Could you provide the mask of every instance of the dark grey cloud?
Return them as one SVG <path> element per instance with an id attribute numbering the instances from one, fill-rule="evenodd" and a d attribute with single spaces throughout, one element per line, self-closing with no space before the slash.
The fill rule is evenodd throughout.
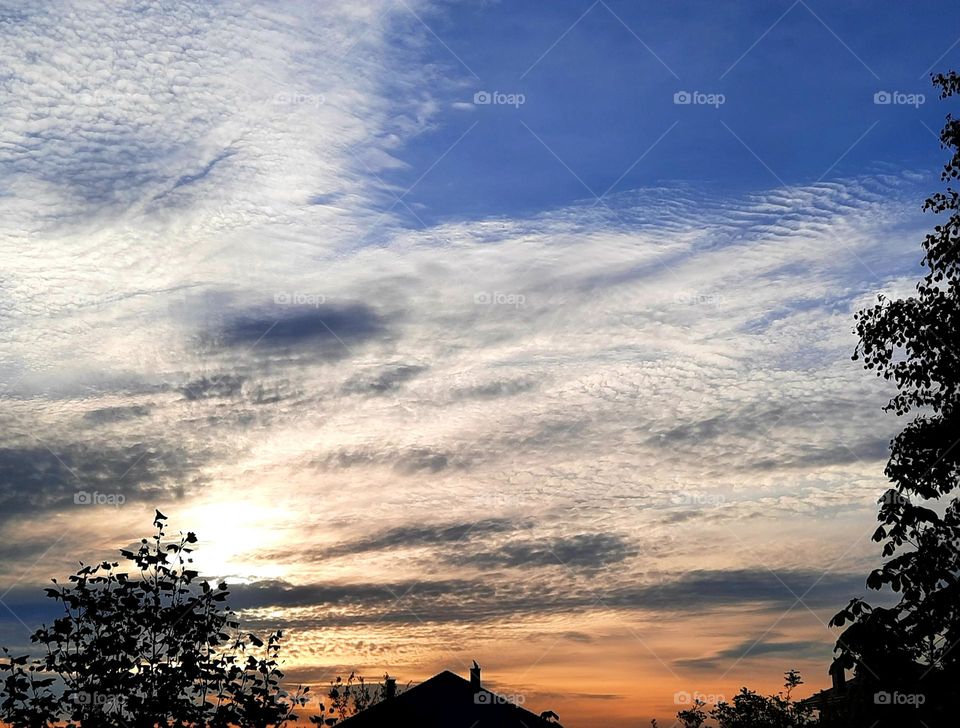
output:
<path id="1" fill-rule="evenodd" d="M 245 377 L 233 374 L 226 374 L 221 376 L 203 377 L 189 382 L 179 389 L 187 400 L 195 400 L 211 398 L 227 398 L 237 396 L 242 390 L 245 381 Z"/>
<path id="2" fill-rule="evenodd" d="M 84 416 L 84 420 L 96 424 L 109 424 L 126 421 L 148 416 L 152 408 L 144 405 L 126 405 L 101 408 L 87 412 Z"/>
<path id="3" fill-rule="evenodd" d="M 14 654 L 26 654 L 35 653 L 35 647 L 30 640 L 30 635 L 44 623 L 51 624 L 55 618 L 63 615 L 63 607 L 50 599 L 44 599 L 43 592 L 38 588 L 32 589 L 16 586 L 8 591 L 1 591 L 3 604 L 0 608 L 0 645 L 6 646 Z"/>
<path id="4" fill-rule="evenodd" d="M 705 514 L 698 510 L 679 510 L 681 511 L 662 512 L 658 517 L 661 523 L 681 523 L 701 517 Z"/>
<path id="5" fill-rule="evenodd" d="M 437 473 L 454 466 L 453 457 L 447 453 L 427 448 L 412 448 L 403 452 L 396 460 L 395 469 L 406 474 L 414 474 L 424 471 Z"/>
<path id="6" fill-rule="evenodd" d="M 727 669 L 734 663 L 742 659 L 769 656 L 780 656 L 794 660 L 809 658 L 821 658 L 826 660 L 831 653 L 834 641 L 828 637 L 824 642 L 798 641 L 773 641 L 762 638 L 745 640 L 729 648 L 715 652 L 703 658 L 692 658 L 675 660 L 673 664 L 682 669 L 699 670 L 714 672 Z"/>
<path id="7" fill-rule="evenodd" d="M 863 592 L 863 575 L 841 574 L 824 576 L 813 571 L 780 571 L 776 577 L 765 570 L 695 571 L 662 581 L 643 584 L 609 584 L 592 577 L 582 581 L 565 575 L 554 579 L 500 579 L 488 578 L 408 579 L 382 583 L 319 583 L 293 584 L 277 579 L 230 586 L 229 605 L 247 612 L 242 618 L 247 629 L 272 629 L 278 627 L 327 628 L 369 625 L 477 624 L 525 617 L 583 613 L 597 609 L 647 610 L 662 613 L 704 613 L 733 606 L 749 606 L 758 615 L 778 615 L 794 604 L 795 595 L 802 595 L 820 578 L 818 586 L 804 597 L 804 603 L 815 609 L 840 607 L 849 597 Z M 18 617 L 32 627 L 50 618 L 51 606 L 43 598 L 41 589 L 19 586 L 4 598 Z M 774 638 L 767 643 L 762 642 L 750 654 L 794 656 L 819 655 L 820 646 Z M 698 659 L 680 660 L 681 665 L 693 669 L 711 669 L 711 660 L 719 666 L 740 656 L 750 645 L 746 642 Z M 25 632 L 13 616 L 0 611 L 0 634 Z M 286 618 L 273 614 L 261 619 L 250 610 L 297 608 L 296 616 Z M 568 632 L 566 639 L 585 641 L 590 637 Z"/>
<path id="8" fill-rule="evenodd" d="M 226 346 L 235 347 L 279 348 L 307 345 L 335 359 L 349 355 L 348 345 L 352 342 L 361 342 L 382 335 L 386 330 L 386 323 L 383 317 L 372 308 L 363 304 L 324 304 L 316 307 L 292 306 L 280 305 L 239 314 L 229 318 L 218 332 L 218 340 Z"/>
<path id="9" fill-rule="evenodd" d="M 281 401 L 289 399 L 300 393 L 299 387 L 289 380 L 280 380 L 275 382 L 265 383 L 261 382 L 250 385 L 248 388 L 246 400 L 251 404 L 258 405 L 266 405 L 275 404 Z"/>
<path id="10" fill-rule="evenodd" d="M 697 420 L 679 423 L 648 438 L 648 442 L 656 447 L 668 446 L 691 451 L 701 451 L 706 444 L 727 449 L 726 442 L 749 440 L 753 446 L 738 449 L 738 462 L 733 466 L 739 469 L 755 471 L 770 471 L 775 469 L 870 463 L 885 460 L 889 453 L 889 437 L 880 432 L 843 439 L 837 435 L 837 426 L 825 424 L 841 422 L 850 415 L 851 406 L 849 401 L 833 403 L 788 401 L 774 404 L 754 403 Z M 825 430 L 829 435 L 811 442 L 809 434 L 798 440 L 797 433 Z"/>
<path id="11" fill-rule="evenodd" d="M 505 379 L 452 390 L 452 398 L 457 399 L 491 399 L 514 396 L 535 390 L 538 385 L 536 381 L 525 379 Z"/>
<path id="12" fill-rule="evenodd" d="M 324 552 L 324 556 L 335 556 L 350 555 L 388 550 L 398 548 L 412 548 L 428 546 L 446 546 L 496 534 L 512 532 L 524 527 L 522 523 L 506 519 L 489 519 L 480 521 L 435 525 L 411 525 L 392 528 L 363 539 L 342 543 Z"/>
<path id="13" fill-rule="evenodd" d="M 767 604 L 776 608 L 793 606 L 799 596 L 803 598 L 803 603 L 812 608 L 843 604 L 851 595 L 864 592 L 864 578 L 862 574 L 825 574 L 810 570 L 771 570 L 759 568 L 734 570 L 702 570 L 689 572 L 676 579 L 655 586 L 627 587 L 611 590 L 607 603 L 616 606 L 660 609 L 666 611 L 686 611 L 754 602 Z"/>
<path id="14" fill-rule="evenodd" d="M 703 420 L 682 424 L 672 428 L 658 435 L 659 442 L 666 444 L 673 444 L 677 443 L 688 444 L 700 443 L 707 439 L 713 439 L 729 431 L 733 425 L 742 431 L 743 425 L 730 418 L 718 416 L 714 416 Z M 751 424 L 751 428 L 756 426 Z"/>
<path id="15" fill-rule="evenodd" d="M 195 470 L 206 458 L 202 454 L 174 444 L 137 442 L 126 446 L 113 444 L 97 445 L 70 443 L 52 443 L 49 448 L 42 445 L 26 447 L 0 447 L 0 520 L 40 511 L 75 505 L 75 496 L 79 493 L 96 491 L 105 495 L 121 495 L 128 501 L 176 497 L 182 494 L 183 484 L 194 479 Z"/>
<path id="16" fill-rule="evenodd" d="M 184 174 L 177 178 L 173 185 L 173 189 L 191 185 L 208 177 L 220 163 L 237 153 L 236 150 L 227 148 L 218 153 L 195 172 Z"/>
<path id="17" fill-rule="evenodd" d="M 343 392 L 350 394 L 383 394 L 398 389 L 401 385 L 425 371 L 427 367 L 416 365 L 402 364 L 383 367 L 372 373 L 364 373 L 353 376 L 343 385 Z"/>
<path id="18" fill-rule="evenodd" d="M 272 606 L 293 607 L 353 606 L 365 610 L 367 615 L 356 615 L 360 621 L 366 621 L 371 617 L 370 608 L 385 607 L 399 621 L 412 621 L 417 618 L 403 609 L 394 609 L 390 606 L 406 600 L 411 607 L 428 603 L 453 606 L 454 602 L 470 603 L 488 601 L 495 597 L 496 590 L 493 585 L 474 580 L 451 579 L 447 580 L 412 580 L 388 583 L 318 584 L 294 585 L 278 580 L 264 581 L 230 587 L 230 605 L 236 609 L 256 608 Z"/>
<path id="19" fill-rule="evenodd" d="M 537 696 L 542 700 L 588 700 L 609 701 L 622 700 L 626 696 L 618 694 L 596 693 L 568 691 L 563 692 L 543 691 L 538 689 Z"/>
<path id="20" fill-rule="evenodd" d="M 869 437 L 848 444 L 840 442 L 826 442 L 819 445 L 807 447 L 802 451 L 775 459 L 767 458 L 756 459 L 747 463 L 750 469 L 765 471 L 794 467 L 826 466 L 876 462 L 888 459 L 890 452 L 889 440 L 885 438 Z"/>
<path id="21" fill-rule="evenodd" d="M 636 554 L 636 548 L 623 537 L 612 534 L 578 534 L 569 537 L 565 537 L 508 542 L 492 550 L 474 551 L 457 550 L 444 557 L 447 561 L 463 566 L 471 566 L 479 568 L 498 568 L 502 567 L 535 568 L 558 566 L 592 569 L 623 561 Z"/>
<path id="22" fill-rule="evenodd" d="M 158 168 L 157 160 L 173 156 L 184 147 L 142 134 L 130 124 L 114 123 L 95 130 L 88 130 L 82 142 L 60 136 L 57 129 L 35 129 L 25 136 L 26 144 L 7 158 L 6 169 L 17 174 L 24 174 L 67 189 L 71 195 L 90 206 L 122 204 L 141 194 L 145 190 L 163 183 L 164 173 Z"/>
<path id="23" fill-rule="evenodd" d="M 293 399 L 303 394 L 302 383 L 289 378 L 264 375 L 266 371 L 255 363 L 250 366 L 242 366 L 233 371 L 225 371 L 219 374 L 201 376 L 190 380 L 176 389 L 189 401 L 211 400 L 229 400 L 233 403 L 255 405 L 270 405 Z M 232 416 L 224 412 L 225 408 L 221 408 L 220 416 L 226 418 Z M 233 410 L 234 414 L 241 414 L 241 409 Z"/>
<path id="24" fill-rule="evenodd" d="M 592 578 L 582 583 L 565 575 L 557 579 L 542 578 L 523 580 L 490 578 L 408 581 L 383 584 L 318 584 L 292 585 L 277 580 L 236 586 L 231 604 L 244 608 L 313 607 L 313 614 L 294 621 L 297 626 L 343 626 L 374 623 L 393 624 L 438 623 L 472 623 L 534 615 L 577 613 L 599 608 L 683 613 L 704 612 L 726 607 L 751 605 L 759 613 L 778 614 L 793 605 L 799 595 L 810 609 L 841 607 L 850 597 L 864 592 L 863 574 L 824 575 L 813 571 L 790 570 L 773 573 L 759 569 L 728 571 L 695 571 L 659 582 L 636 584 L 601 583 Z"/>
<path id="25" fill-rule="evenodd" d="M 471 454 L 438 450 L 427 447 L 411 447 L 403 449 L 379 449 L 367 447 L 342 449 L 313 460 L 311 466 L 324 470 L 385 465 L 391 467 L 395 472 L 406 475 L 413 475 L 425 472 L 434 473 L 456 468 L 467 468 L 473 458 Z"/>

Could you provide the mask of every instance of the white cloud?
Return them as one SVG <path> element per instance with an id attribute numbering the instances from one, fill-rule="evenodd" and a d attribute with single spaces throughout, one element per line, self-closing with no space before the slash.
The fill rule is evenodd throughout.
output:
<path id="1" fill-rule="evenodd" d="M 879 289 L 900 290 L 915 273 L 915 243 L 900 236 L 920 224 L 908 214 L 917 181 L 909 176 L 851 179 L 737 196 L 690 185 L 631 192 L 523 218 L 454 222 L 414 231 L 382 211 L 394 201 L 379 175 L 400 164 L 398 151 L 436 112 L 412 43 L 394 46 L 394 30 L 425 32 L 403 9 L 387 3 L 173 5 L 163 11 L 71 2 L 28 10 L 3 32 L 17 62 L 1 82 L 6 99 L 0 108 L 1 379 L 8 406 L 2 418 L 0 505 L 19 504 L 7 532 L 44 531 L 69 512 L 90 548 L 104 545 L 91 523 L 123 541 L 152 505 L 214 518 L 221 499 L 232 499 L 234 525 L 294 550 L 280 571 L 295 581 L 345 573 L 298 559 L 351 533 L 416 522 L 501 518 L 532 519 L 550 538 L 602 532 L 620 534 L 657 559 L 656 569 L 759 567 L 782 558 L 794 563 L 800 540 L 810 569 L 833 563 L 824 535 L 842 539 L 872 526 L 870 495 L 882 489 L 882 444 L 896 423 L 878 417 L 886 390 L 852 362 L 852 313 Z M 109 477 L 131 502 L 110 521 L 72 506 L 72 491 Z M 219 545 L 215 567 L 244 576 L 273 576 L 255 556 Z M 626 559 L 602 584 L 642 577 L 650 565 Z M 410 571 L 445 568 L 424 552 L 394 564 Z M 69 562 L 81 544 L 71 538 L 49 556 Z M 28 574 L 37 581 L 52 568 L 46 560 Z M 25 469 L 31 460 L 47 467 L 32 480 Z M 871 546 L 862 543 L 848 554 L 851 565 Z"/>

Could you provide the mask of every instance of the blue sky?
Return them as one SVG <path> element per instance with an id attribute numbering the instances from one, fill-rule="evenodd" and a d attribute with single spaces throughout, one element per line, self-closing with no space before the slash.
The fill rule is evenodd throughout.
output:
<path id="1" fill-rule="evenodd" d="M 825 624 L 878 561 L 871 536 L 894 417 L 880 415 L 891 389 L 852 363 L 854 313 L 877 298 L 912 292 L 928 217 L 921 201 L 940 186 L 938 131 L 951 106 L 934 98 L 926 74 L 960 65 L 959 19 L 933 3 L 441 2 L 430 0 L 339 2 L 100 3 L 52 0 L 0 10 L 0 379 L 0 642 L 22 646 L 43 615 L 37 588 L 81 559 L 101 559 L 143 534 L 158 506 L 176 527 L 198 531 L 205 574 L 236 582 L 244 616 L 255 626 L 286 626 L 297 643 L 295 675 L 321 684 L 337 667 L 417 679 L 479 659 L 493 680 L 589 725 L 627 726 L 674 714 L 676 691 L 731 695 L 742 683 L 773 691 L 784 669 L 798 667 L 821 687 L 835 635 Z"/>
<path id="2" fill-rule="evenodd" d="M 595 193 L 682 181 L 703 181 L 735 190 L 759 189 L 776 183 L 805 184 L 822 178 L 897 168 L 928 168 L 938 160 L 935 135 L 944 115 L 932 95 L 928 72 L 955 41 L 954 27 L 941 21 L 935 4 L 846 3 L 842 8 L 818 2 L 725 3 L 712 8 L 698 2 L 658 3 L 614 2 L 554 2 L 544 14 L 541 2 L 478 3 L 468 7 L 448 6 L 423 19 L 432 28 L 422 60 L 435 69 L 440 110 L 434 126 L 409 142 L 400 157 L 411 165 L 394 179 L 405 190 L 447 149 L 451 150 L 405 199 L 425 219 L 522 213 L 565 204 Z M 482 90 L 525 95 L 523 106 L 472 106 L 473 93 Z M 677 106 L 672 95 L 682 90 L 724 95 L 723 106 Z M 874 94 L 880 91 L 925 95 L 923 106 L 874 104 Z M 449 108 L 464 101 L 469 107 Z"/>

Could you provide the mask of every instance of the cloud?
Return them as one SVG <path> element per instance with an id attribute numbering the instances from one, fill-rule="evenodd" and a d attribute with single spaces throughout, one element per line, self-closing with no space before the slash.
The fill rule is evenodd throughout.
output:
<path id="1" fill-rule="evenodd" d="M 180 389 L 183 394 L 189 400 L 211 397 L 233 397 L 241 392 L 245 380 L 242 376 L 227 374 L 219 377 L 203 377 L 189 382 Z"/>
<path id="2" fill-rule="evenodd" d="M 417 365 L 399 364 L 379 368 L 373 372 L 366 372 L 352 376 L 343 386 L 343 392 L 350 394 L 382 394 L 396 389 L 409 380 L 426 371 L 427 367 Z"/>
<path id="3" fill-rule="evenodd" d="M 337 305 L 330 304 L 314 310 L 293 310 L 278 307 L 269 311 L 256 311 L 231 317 L 217 333 L 217 340 L 227 346 L 265 349 L 302 347 L 309 350 L 312 355 L 327 359 L 343 358 L 351 355 L 350 345 L 382 335 L 385 330 L 385 321 L 375 310 L 365 304 Z"/>
<path id="4" fill-rule="evenodd" d="M 468 453 L 448 452 L 427 447 L 412 446 L 391 451 L 382 447 L 361 446 L 341 449 L 311 461 L 310 466 L 323 470 L 360 468 L 387 465 L 391 467 L 394 472 L 407 475 L 415 475 L 422 472 L 436 473 L 452 469 L 465 469 L 470 466 L 472 458 Z"/>
<path id="5" fill-rule="evenodd" d="M 454 564 L 485 569 L 505 567 L 512 568 L 539 569 L 545 567 L 555 567 L 596 569 L 624 561 L 637 553 L 635 547 L 623 538 L 612 534 L 578 534 L 566 537 L 507 542 L 492 550 L 480 550 L 458 549 L 450 552 L 446 559 Z"/>
<path id="6" fill-rule="evenodd" d="M 50 510 L 74 507 L 76 494 L 83 492 L 96 491 L 106 494 L 123 496 L 127 500 L 152 501 L 181 495 L 202 458 L 202 454 L 164 444 L 101 445 L 97 447 L 74 443 L 55 443 L 49 447 L 41 444 L 29 447 L 0 447 L 0 519 L 5 520 L 40 514 Z"/>
<path id="7" fill-rule="evenodd" d="M 502 397 L 510 397 L 528 392 L 537 388 L 537 383 L 531 380 L 517 379 L 509 379 L 507 380 L 498 380 L 476 384 L 453 390 L 452 394 L 453 398 L 474 399 L 490 399 Z"/>
<path id="8" fill-rule="evenodd" d="M 816 609 L 835 607 L 863 589 L 877 496 L 886 485 L 879 464 L 897 422 L 877 416 L 890 391 L 852 362 L 851 314 L 882 290 L 910 290 L 917 254 L 902 241 L 926 223 L 913 216 L 919 179 L 910 175 L 870 175 L 740 193 L 709 184 L 671 183 L 521 214 L 413 225 L 399 180 L 429 171 L 417 154 L 452 130 L 434 136 L 444 91 L 461 80 L 423 56 L 433 37 L 406 5 L 431 24 L 427 3 L 258 3 L 232 0 L 213 4 L 31 3 L 0 26 L 9 62 L 0 83 L 7 101 L 0 110 L 0 395 L 0 520 L 19 534 L 47 533 L 59 513 L 90 528 L 31 568 L 39 543 L 12 550 L 7 572 L 36 574 L 75 555 L 90 559 L 129 539 L 139 508 L 159 504 L 206 540 L 207 574 L 237 577 L 236 604 L 263 618 L 313 628 L 434 623 L 510 626 L 522 617 L 604 642 L 581 617 L 608 609 L 627 619 L 735 612 L 778 616 L 832 567 L 803 600 Z M 132 504 L 114 518 L 72 504 L 77 489 L 125 494 Z"/>
<path id="9" fill-rule="evenodd" d="M 540 579 L 537 583 L 490 579 L 411 580 L 376 583 L 309 584 L 295 585 L 275 580 L 231 587 L 230 603 L 238 609 L 256 610 L 311 608 L 292 618 L 301 627 L 382 624 L 440 623 L 461 624 L 581 612 L 596 608 L 678 614 L 687 613 L 716 613 L 728 607 L 761 607 L 757 614 L 778 615 L 796 603 L 797 597 L 806 594 L 803 602 L 813 608 L 831 607 L 843 602 L 852 593 L 863 590 L 862 574 L 825 575 L 811 571 L 736 570 L 732 571 L 699 571 L 641 585 L 623 584 L 599 588 L 573 583 L 567 578 L 553 582 Z"/>
<path id="10" fill-rule="evenodd" d="M 522 528 L 524 524 L 505 519 L 489 519 L 482 521 L 443 524 L 435 525 L 406 525 L 393 528 L 357 540 L 339 544 L 327 550 L 324 555 L 329 557 L 360 554 L 400 548 L 415 548 L 427 546 L 448 546 L 496 534 L 509 533 Z"/>
<path id="11" fill-rule="evenodd" d="M 760 638 L 744 640 L 730 647 L 715 652 L 706 657 L 674 660 L 674 664 L 680 669 L 713 672 L 726 670 L 735 663 L 748 658 L 756 658 L 768 656 L 777 656 L 795 661 L 807 659 L 822 659 L 824 652 L 824 644 L 819 642 L 785 640 L 782 635 L 770 635 L 779 638 L 775 641 L 762 636 Z"/>
<path id="12" fill-rule="evenodd" d="M 122 406 L 107 407 L 91 410 L 84 415 L 84 419 L 95 424 L 109 424 L 148 416 L 150 412 L 150 407 L 143 405 L 120 405 Z"/>

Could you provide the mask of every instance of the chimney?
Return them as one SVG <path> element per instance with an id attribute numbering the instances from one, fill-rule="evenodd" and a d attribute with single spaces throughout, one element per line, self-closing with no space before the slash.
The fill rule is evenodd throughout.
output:
<path id="1" fill-rule="evenodd" d="M 842 695 L 846 693 L 846 689 L 845 670 L 839 662 L 833 662 L 829 670 L 832 680 L 832 684 L 833 690 L 836 695 Z"/>
<path id="2" fill-rule="evenodd" d="M 474 659 L 473 664 L 470 670 L 470 683 L 474 691 L 479 691 L 481 688 L 481 677 L 480 679 L 481 668 Z"/>
<path id="3" fill-rule="evenodd" d="M 393 699 L 396 695 L 396 678 L 385 675 L 384 689 L 385 699 Z"/>

